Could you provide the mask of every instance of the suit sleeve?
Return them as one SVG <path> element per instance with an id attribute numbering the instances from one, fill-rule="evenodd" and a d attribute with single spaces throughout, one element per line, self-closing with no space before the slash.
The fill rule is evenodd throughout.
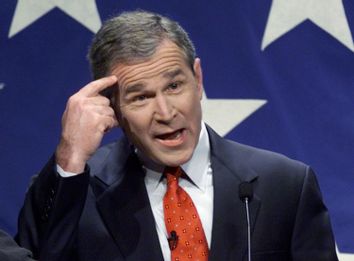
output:
<path id="1" fill-rule="evenodd" d="M 24 248 L 19 247 L 13 239 L 7 234 L 4 231 L 0 230 L 0 260 L 3 261 L 34 261 L 34 259 L 30 258 L 33 256 L 32 255 L 30 251 Z"/>
<path id="2" fill-rule="evenodd" d="M 85 172 L 73 177 L 63 178 L 58 175 L 55 168 L 55 161 L 53 156 L 37 177 L 34 178 L 30 187 L 26 195 L 25 201 L 20 213 L 18 223 L 18 233 L 16 237 L 17 242 L 22 246 L 32 251 L 35 258 L 42 260 L 49 260 L 53 261 L 60 260 L 75 260 L 75 250 L 76 234 L 79 220 L 84 206 L 88 188 L 89 180 L 89 171 L 87 166 Z"/>
<path id="3" fill-rule="evenodd" d="M 336 261 L 338 260 L 335 249 L 335 243 L 331 227 L 329 215 L 327 209 L 324 204 L 316 178 L 312 169 L 308 167 L 305 177 L 298 207 L 292 241 L 292 256 L 294 261 Z"/>

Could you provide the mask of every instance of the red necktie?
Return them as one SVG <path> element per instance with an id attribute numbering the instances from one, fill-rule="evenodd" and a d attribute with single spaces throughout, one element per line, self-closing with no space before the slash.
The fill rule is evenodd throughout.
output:
<path id="1" fill-rule="evenodd" d="M 178 180 L 184 171 L 179 167 L 166 167 L 164 173 L 167 179 L 167 190 L 164 199 L 164 215 L 166 228 L 169 235 L 169 243 L 171 251 L 171 261 L 208 261 L 208 245 L 200 219 L 196 208 L 187 192 L 182 189 L 178 184 Z"/>

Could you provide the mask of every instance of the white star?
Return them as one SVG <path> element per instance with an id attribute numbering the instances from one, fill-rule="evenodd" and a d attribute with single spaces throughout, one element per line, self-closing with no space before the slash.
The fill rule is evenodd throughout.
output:
<path id="1" fill-rule="evenodd" d="M 353 261 L 354 259 L 354 254 L 346 254 L 339 252 L 338 248 L 337 247 L 336 245 L 337 254 L 340 261 Z"/>
<path id="2" fill-rule="evenodd" d="M 343 5 L 342 0 L 273 0 L 265 31 L 262 42 L 262 51 L 270 44 L 303 22 L 308 19 L 331 35 L 351 50 L 354 51 L 354 45 L 351 33 Z"/>
<path id="3" fill-rule="evenodd" d="M 13 36 L 27 27 L 47 13 L 53 9 L 57 7 L 87 28 L 93 32 L 97 32 L 101 25 L 101 19 L 100 19 L 95 0 L 18 0 L 18 1 L 14 15 L 11 25 L 9 34 L 9 38 Z"/>
<path id="4" fill-rule="evenodd" d="M 339 260 L 344 261 L 354 261 L 354 254 L 346 254 L 338 253 L 338 256 Z"/>
<path id="5" fill-rule="evenodd" d="M 208 99 L 204 92 L 202 101 L 203 115 L 203 120 L 216 130 L 219 135 L 224 136 L 243 121 L 261 107 L 267 102 L 266 100 L 246 99 Z"/>
<path id="6" fill-rule="evenodd" d="M 5 83 L 0 82 L 0 91 L 4 89 L 5 85 Z"/>

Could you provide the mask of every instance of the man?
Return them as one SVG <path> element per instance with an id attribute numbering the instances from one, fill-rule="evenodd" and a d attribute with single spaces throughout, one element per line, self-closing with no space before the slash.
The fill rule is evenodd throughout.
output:
<path id="1" fill-rule="evenodd" d="M 6 233 L 4 231 L 0 230 L 0 260 L 3 261 L 34 261 L 34 260 L 30 258 L 32 257 L 31 252 L 26 249 L 19 247 L 13 239 Z"/>
<path id="2" fill-rule="evenodd" d="M 31 249 L 40 260 L 134 260 L 138 261 L 179 260 L 246 260 L 248 244 L 245 204 L 239 197 L 247 196 L 250 201 L 251 244 L 252 260 L 293 260 L 330 261 L 337 260 L 329 218 L 313 172 L 308 166 L 274 153 L 253 148 L 223 139 L 202 122 L 201 100 L 203 89 L 203 80 L 200 59 L 196 57 L 194 47 L 187 34 L 177 23 L 157 14 L 140 11 L 124 13 L 106 22 L 94 38 L 89 54 L 94 80 L 71 97 L 63 114 L 61 139 L 55 154 L 38 176 L 28 192 L 20 217 L 18 240 L 22 245 Z M 105 132 L 117 126 L 121 127 L 125 135 L 117 142 L 98 149 Z M 247 184 L 246 192 L 240 191 L 240 184 Z"/>

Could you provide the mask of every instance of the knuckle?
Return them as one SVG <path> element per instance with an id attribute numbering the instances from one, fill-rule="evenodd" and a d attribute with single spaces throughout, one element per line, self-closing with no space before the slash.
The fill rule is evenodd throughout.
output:
<path id="1" fill-rule="evenodd" d="M 67 102 L 67 104 L 70 104 L 68 105 L 75 103 L 76 99 L 76 95 L 74 95 L 70 97 L 69 98 Z"/>
<path id="2" fill-rule="evenodd" d="M 108 98 L 101 96 L 99 97 L 103 105 L 109 106 L 110 102 L 110 100 Z"/>
<path id="3" fill-rule="evenodd" d="M 108 106 L 110 105 L 110 100 L 108 98 L 104 97 L 105 104 Z"/>
<path id="4" fill-rule="evenodd" d="M 77 94 L 74 95 L 70 97 L 69 97 L 68 101 L 68 105 L 72 106 L 76 106 L 74 105 L 82 103 L 82 101 L 81 97 Z"/>
<path id="5" fill-rule="evenodd" d="M 98 84 L 99 84 L 97 80 L 93 81 L 92 81 L 88 83 L 85 87 L 92 88 L 94 88 L 98 86 Z"/>
<path id="6" fill-rule="evenodd" d="M 114 110 L 112 109 L 114 108 L 109 107 L 108 110 L 110 116 L 114 116 L 115 114 Z"/>

